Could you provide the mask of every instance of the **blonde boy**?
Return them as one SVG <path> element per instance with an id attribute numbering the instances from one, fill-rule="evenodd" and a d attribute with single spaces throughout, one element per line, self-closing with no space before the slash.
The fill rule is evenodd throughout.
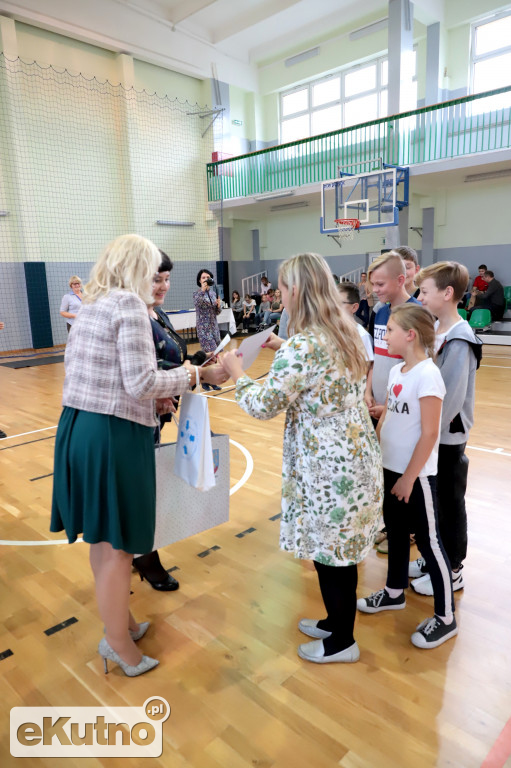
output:
<path id="1" fill-rule="evenodd" d="M 372 399 L 369 409 L 370 414 L 376 421 L 380 418 L 385 402 L 389 374 L 392 367 L 401 361 L 401 357 L 389 355 L 386 342 L 384 338 L 390 313 L 393 308 L 407 302 L 418 303 L 415 299 L 410 297 L 405 287 L 406 275 L 405 263 L 400 255 L 395 251 L 389 251 L 373 261 L 368 270 L 368 280 L 371 289 L 383 305 L 375 314 L 373 335 L 374 341 L 374 361 L 372 387 Z"/>

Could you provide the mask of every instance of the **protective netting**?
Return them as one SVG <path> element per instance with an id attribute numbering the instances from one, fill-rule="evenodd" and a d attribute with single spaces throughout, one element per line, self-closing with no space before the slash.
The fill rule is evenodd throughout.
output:
<path id="1" fill-rule="evenodd" d="M 48 297 L 46 313 L 50 315 L 54 344 L 64 343 L 67 334 L 58 310 L 70 276 L 76 274 L 86 281 L 91 267 L 102 248 L 117 235 L 133 231 L 152 240 L 175 261 L 171 289 L 165 308 L 191 308 L 196 274 L 201 266 L 213 270 L 219 255 L 217 223 L 207 206 L 206 164 L 211 158 L 213 131 L 204 132 L 210 120 L 199 115 L 206 110 L 197 105 L 124 87 L 20 60 L 10 61 L 0 54 L 0 319 L 5 321 L 5 330 L 0 331 L 0 351 L 33 347 L 26 282 L 41 272 L 27 269 L 26 262 L 44 262 L 46 283 L 39 288 Z M 190 226 L 158 225 L 158 221 L 194 224 Z"/>

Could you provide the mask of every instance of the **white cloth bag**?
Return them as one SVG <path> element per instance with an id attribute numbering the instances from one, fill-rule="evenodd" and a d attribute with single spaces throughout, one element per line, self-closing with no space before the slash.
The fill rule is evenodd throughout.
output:
<path id="1" fill-rule="evenodd" d="M 178 437 L 174 465 L 174 474 L 181 478 L 191 486 L 202 491 L 207 491 L 215 486 L 215 476 L 207 397 L 200 394 L 185 393 L 181 398 L 178 431 Z M 200 389 L 197 370 L 197 389 Z"/>
<path id="2" fill-rule="evenodd" d="M 165 444 L 156 447 L 156 486 L 157 492 L 155 537 L 152 549 L 159 549 L 214 527 L 228 521 L 229 517 L 230 474 L 229 455 L 229 439 L 227 435 L 212 435 L 212 439 L 216 485 L 206 494 L 191 486 L 173 473 L 172 468 L 177 452 L 177 443 Z"/>

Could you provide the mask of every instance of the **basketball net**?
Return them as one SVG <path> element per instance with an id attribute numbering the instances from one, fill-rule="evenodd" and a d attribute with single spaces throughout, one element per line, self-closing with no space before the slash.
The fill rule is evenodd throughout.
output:
<path id="1" fill-rule="evenodd" d="M 340 239 L 347 240 L 353 240 L 355 230 L 358 230 L 360 226 L 360 221 L 357 219 L 353 219 L 339 219 L 335 220 L 335 224 L 337 228 L 338 235 L 337 235 Z"/>

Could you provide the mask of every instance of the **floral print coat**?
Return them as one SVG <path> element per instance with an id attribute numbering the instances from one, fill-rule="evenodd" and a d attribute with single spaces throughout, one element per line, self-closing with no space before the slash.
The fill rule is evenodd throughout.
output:
<path id="1" fill-rule="evenodd" d="M 286 410 L 283 457 L 282 506 L 280 545 L 282 549 L 294 552 L 295 556 L 334 566 L 350 565 L 362 561 L 373 546 L 381 513 L 383 494 L 382 462 L 378 441 L 364 399 L 365 380 L 353 382 L 348 372 L 340 372 L 328 350 L 328 343 L 307 332 L 290 337 L 277 352 L 267 379 L 263 384 L 257 384 L 246 375 L 237 380 L 236 401 L 249 414 L 260 419 L 269 419 Z"/>
<path id="2" fill-rule="evenodd" d="M 193 293 L 193 298 L 196 311 L 196 322 L 197 336 L 202 350 L 206 352 L 211 352 L 215 350 L 220 342 L 220 334 L 217 320 L 217 316 L 222 310 L 216 305 L 217 296 L 212 290 L 204 291 L 198 290 Z"/>

